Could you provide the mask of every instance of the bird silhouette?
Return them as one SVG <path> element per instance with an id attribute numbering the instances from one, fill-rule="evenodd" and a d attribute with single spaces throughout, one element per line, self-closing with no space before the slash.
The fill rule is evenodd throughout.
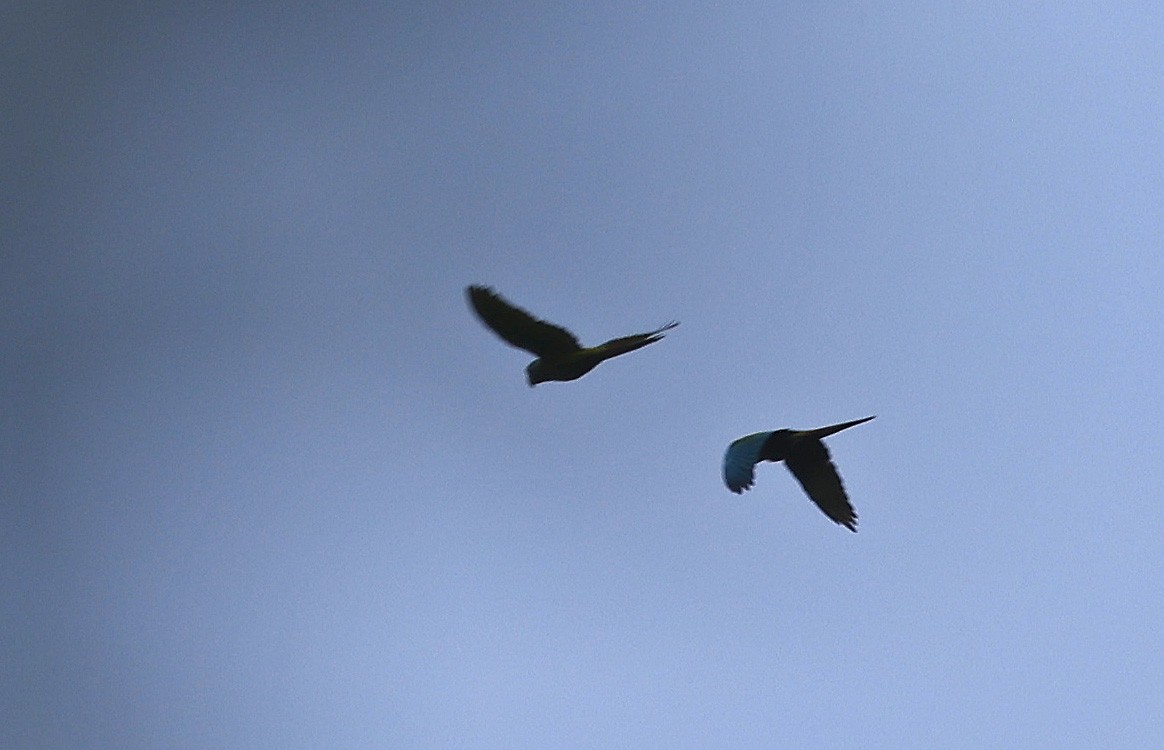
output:
<path id="1" fill-rule="evenodd" d="M 679 325 L 673 321 L 657 329 L 644 333 L 613 339 L 595 347 L 583 347 L 572 333 L 562 327 L 537 319 L 528 312 L 509 303 L 490 288 L 473 284 L 466 289 L 470 304 L 483 323 L 509 344 L 535 354 L 537 358 L 526 367 L 527 377 L 530 387 L 542 382 L 575 380 L 589 372 L 605 360 L 642 348 L 663 338 L 663 333 Z"/>
<path id="2" fill-rule="evenodd" d="M 782 429 L 774 431 L 756 433 L 739 438 L 731 443 L 724 456 L 723 473 L 725 483 L 732 492 L 739 494 L 753 485 L 755 464 L 761 461 L 783 461 L 813 502 L 834 522 L 856 533 L 857 515 L 849 501 L 840 477 L 821 438 L 874 419 L 869 417 L 809 430 Z"/>

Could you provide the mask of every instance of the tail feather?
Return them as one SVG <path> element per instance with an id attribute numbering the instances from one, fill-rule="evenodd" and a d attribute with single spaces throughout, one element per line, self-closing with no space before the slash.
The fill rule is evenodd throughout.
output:
<path id="1" fill-rule="evenodd" d="M 821 439 L 841 431 L 874 419 L 875 415 L 859 419 L 805 431 L 804 432 L 817 439 Z"/>
<path id="2" fill-rule="evenodd" d="M 613 339 L 595 348 L 601 352 L 604 359 L 607 359 L 636 350 L 658 341 L 664 338 L 664 332 L 672 329 L 680 324 L 676 321 L 672 321 L 661 327 L 645 333 Z"/>

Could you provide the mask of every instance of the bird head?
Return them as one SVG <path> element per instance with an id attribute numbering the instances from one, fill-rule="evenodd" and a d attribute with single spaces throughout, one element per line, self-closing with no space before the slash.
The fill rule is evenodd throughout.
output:
<path id="1" fill-rule="evenodd" d="M 531 388 L 538 384 L 549 380 L 549 374 L 545 370 L 543 361 L 539 358 L 531 362 L 526 369 L 528 383 Z"/>

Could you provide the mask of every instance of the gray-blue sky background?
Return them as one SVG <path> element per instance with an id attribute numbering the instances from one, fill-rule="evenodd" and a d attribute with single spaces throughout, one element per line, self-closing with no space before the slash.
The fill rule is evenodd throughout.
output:
<path id="1" fill-rule="evenodd" d="M 1160 515 L 1164 256 L 1164 14 L 1154 3 L 578 4 L 123 5 L 117 15 L 63 2 L 5 11 L 3 94 L 2 453 L 0 745 L 7 747 L 1148 747 L 1164 743 Z M 820 515 L 781 466 L 761 466 L 756 489 L 738 498 L 721 486 L 719 462 L 729 440 L 760 429 L 814 426 L 873 414 L 879 419 L 829 440 L 862 524 L 855 536 Z M 576 383 L 525 387 L 526 354 L 506 346 L 471 317 L 462 294 L 480 282 L 592 343 L 681 319 L 664 342 L 606 364 Z"/>

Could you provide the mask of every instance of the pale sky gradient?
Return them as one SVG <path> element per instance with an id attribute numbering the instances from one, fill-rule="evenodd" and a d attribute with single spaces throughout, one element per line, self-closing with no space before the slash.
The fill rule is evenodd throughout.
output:
<path id="1" fill-rule="evenodd" d="M 5 411 L 0 423 L 0 746 L 7 748 L 1097 748 L 1164 746 L 1164 549 L 1161 545 L 1164 305 L 1164 8 L 1157 3 L 121 3 L 115 13 L 64 0 L 21 4 L 0 14 L 3 67 L 0 359 Z M 720 456 L 730 440 L 757 430 L 821 425 L 874 414 L 879 418 L 828 441 L 861 520 L 855 536 L 825 519 L 782 466 L 761 465 L 755 490 L 737 498 L 720 483 Z M 681 320 L 663 342 L 610 362 L 575 383 L 525 386 L 526 354 L 501 343 L 468 312 L 463 288 L 483 283 L 591 343 Z"/>

